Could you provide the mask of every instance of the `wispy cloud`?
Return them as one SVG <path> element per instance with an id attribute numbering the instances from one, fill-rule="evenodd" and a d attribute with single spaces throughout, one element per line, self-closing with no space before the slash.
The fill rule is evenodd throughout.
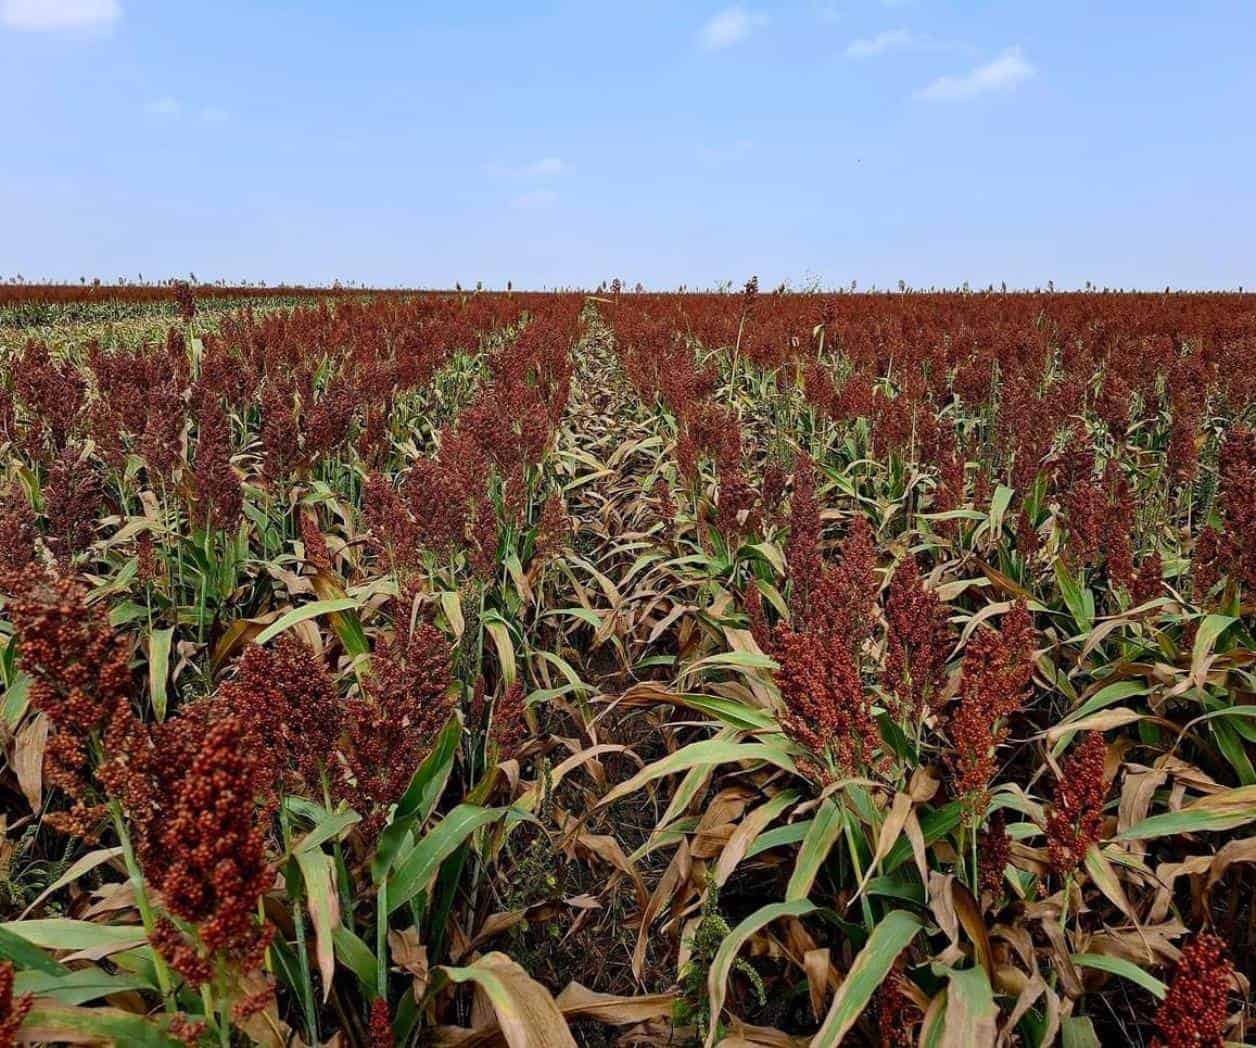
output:
<path id="1" fill-rule="evenodd" d="M 520 173 L 530 177 L 553 176 L 561 174 L 565 171 L 565 166 L 561 158 L 551 156 L 543 158 L 525 166 Z"/>
<path id="2" fill-rule="evenodd" d="M 705 22 L 698 34 L 698 43 L 701 49 L 709 51 L 720 50 L 734 45 L 747 39 L 755 29 L 767 24 L 769 20 L 766 14 L 750 11 L 741 6 L 732 6 L 717 13 Z"/>
<path id="3" fill-rule="evenodd" d="M 552 206 L 558 201 L 558 194 L 551 190 L 537 190 L 519 195 L 511 199 L 511 207 L 517 210 L 542 210 Z"/>
<path id="4" fill-rule="evenodd" d="M 918 42 L 912 33 L 905 29 L 895 29 L 882 32 L 872 37 L 857 39 L 851 42 L 846 49 L 847 58 L 864 59 L 875 57 L 893 51 L 911 47 Z"/>
<path id="5" fill-rule="evenodd" d="M 117 0 L 0 0 L 0 22 L 12 29 L 32 31 L 52 31 L 107 26 L 122 16 L 122 9 Z"/>
<path id="6" fill-rule="evenodd" d="M 181 105 L 177 99 L 171 96 L 165 96 L 146 102 L 144 108 L 147 113 L 162 116 L 175 116 L 181 111 Z"/>
<path id="7" fill-rule="evenodd" d="M 220 123 L 225 122 L 228 118 L 229 114 L 227 110 L 218 106 L 212 105 L 207 105 L 202 108 L 201 113 L 202 119 L 210 123 Z"/>
<path id="8" fill-rule="evenodd" d="M 496 164 L 486 165 L 487 171 L 495 176 L 518 178 L 542 178 L 559 176 L 568 172 L 570 168 L 561 158 L 554 156 L 547 156 L 531 162 L 516 165 Z"/>
<path id="9" fill-rule="evenodd" d="M 1005 50 L 991 62 L 975 67 L 964 75 L 940 77 L 915 93 L 916 98 L 934 101 L 950 101 L 967 99 L 991 92 L 1009 91 L 1036 75 L 1038 69 L 1025 58 L 1020 47 L 1012 47 Z"/>

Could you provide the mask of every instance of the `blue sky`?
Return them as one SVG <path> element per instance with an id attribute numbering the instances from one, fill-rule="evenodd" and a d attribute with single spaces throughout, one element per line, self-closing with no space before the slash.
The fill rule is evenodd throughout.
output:
<path id="1" fill-rule="evenodd" d="M 764 285 L 983 284 L 1256 287 L 1256 4 L 1247 2 L 884 0 L 778 3 L 446 3 L 295 0 L 0 0 L 0 276 L 201 277 L 439 285 L 589 286 L 616 275 L 654 287 L 709 285 L 757 273 Z"/>

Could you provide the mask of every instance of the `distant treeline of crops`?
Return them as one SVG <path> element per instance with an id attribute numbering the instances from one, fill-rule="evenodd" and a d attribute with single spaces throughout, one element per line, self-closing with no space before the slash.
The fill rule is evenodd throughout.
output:
<path id="1" fill-rule="evenodd" d="M 149 316 L 176 316 L 176 282 L 159 284 L 0 284 L 0 327 L 23 327 L 63 323 L 120 320 Z M 340 298 L 409 293 L 405 291 L 340 287 L 311 287 L 296 285 L 244 286 L 193 284 L 192 288 L 200 310 L 228 310 L 251 306 L 268 308 L 285 307 L 320 298 Z"/>

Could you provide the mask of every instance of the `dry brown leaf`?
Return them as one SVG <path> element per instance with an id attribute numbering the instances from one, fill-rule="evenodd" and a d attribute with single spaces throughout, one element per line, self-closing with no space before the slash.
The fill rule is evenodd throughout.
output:
<path id="1" fill-rule="evenodd" d="M 50 725 L 48 717 L 42 713 L 37 713 L 19 730 L 14 739 L 12 763 L 22 792 L 33 811 L 38 812 L 42 806 L 43 763 Z"/>
<path id="2" fill-rule="evenodd" d="M 830 960 L 830 952 L 828 948 L 818 948 L 807 951 L 803 959 L 803 969 L 807 978 L 810 1002 L 813 1016 L 818 1023 L 825 1014 L 826 999 L 832 967 Z"/>
<path id="3" fill-rule="evenodd" d="M 421 943 L 417 929 L 412 926 L 400 931 L 388 931 L 388 944 L 393 965 L 411 974 L 412 979 L 412 990 L 416 1003 L 421 1001 L 427 989 L 430 972 L 426 945 Z"/>
<path id="4" fill-rule="evenodd" d="M 473 1006 L 474 1027 L 468 1032 L 470 1038 L 500 1035 L 511 1048 L 577 1048 L 564 1018 L 553 997 L 516 962 L 502 953 L 492 951 L 465 968 L 444 970 L 457 981 L 470 981 L 476 986 L 476 1002 L 485 1001 L 493 1018 L 489 1020 L 482 1004 Z M 491 1043 L 478 1040 L 458 1041 L 452 1043 Z"/>

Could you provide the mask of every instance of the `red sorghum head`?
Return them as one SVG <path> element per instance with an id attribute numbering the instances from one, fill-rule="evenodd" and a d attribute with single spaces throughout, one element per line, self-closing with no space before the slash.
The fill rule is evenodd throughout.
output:
<path id="1" fill-rule="evenodd" d="M 1225 954 L 1221 940 L 1211 933 L 1201 933 L 1184 946 L 1166 995 L 1155 1016 L 1156 1035 L 1152 1042 L 1153 1048 L 1221 1048 L 1227 1016 L 1227 1001 L 1234 978 L 1234 969 Z"/>
<path id="2" fill-rule="evenodd" d="M 397 602 L 394 606 L 394 635 L 374 652 L 362 695 L 346 704 L 345 719 L 349 742 L 343 786 L 352 803 L 364 813 L 363 832 L 372 837 L 382 827 L 388 806 L 400 797 L 450 713 L 450 647 L 443 633 L 426 621 L 411 629 L 409 607 Z"/>
<path id="3" fill-rule="evenodd" d="M 34 997 L 30 994 L 24 994 L 15 998 L 13 993 L 15 978 L 15 969 L 10 961 L 0 961 L 0 1048 L 11 1048 L 17 1044 L 18 1031 L 34 1003 Z"/>
<path id="4" fill-rule="evenodd" d="M 896 698 L 901 715 L 914 721 L 924 714 L 944 682 L 947 658 L 952 645 L 945 606 L 933 591 L 923 587 L 914 556 L 909 556 L 894 574 L 886 601 L 887 645 L 883 683 L 887 692 Z"/>
<path id="5" fill-rule="evenodd" d="M 1077 868 L 1089 847 L 1100 839 L 1102 828 L 1102 812 L 1106 791 L 1104 776 L 1104 762 L 1106 747 L 1102 734 L 1089 731 L 1069 754 L 1064 763 L 1060 780 L 1056 784 L 1055 799 L 1048 815 L 1046 830 L 1051 866 L 1058 875 L 1067 875 Z"/>
<path id="6" fill-rule="evenodd" d="M 1032 677 L 1033 633 L 1032 621 L 1025 605 L 1018 601 L 1005 615 L 999 629 L 979 631 L 970 638 L 964 655 L 958 702 L 950 716 L 947 727 L 952 747 L 948 759 L 954 794 L 963 799 L 970 819 L 979 817 L 986 805 L 988 788 L 995 770 L 995 751 L 1007 734 L 1006 719 L 1020 707 L 1026 687 Z"/>

